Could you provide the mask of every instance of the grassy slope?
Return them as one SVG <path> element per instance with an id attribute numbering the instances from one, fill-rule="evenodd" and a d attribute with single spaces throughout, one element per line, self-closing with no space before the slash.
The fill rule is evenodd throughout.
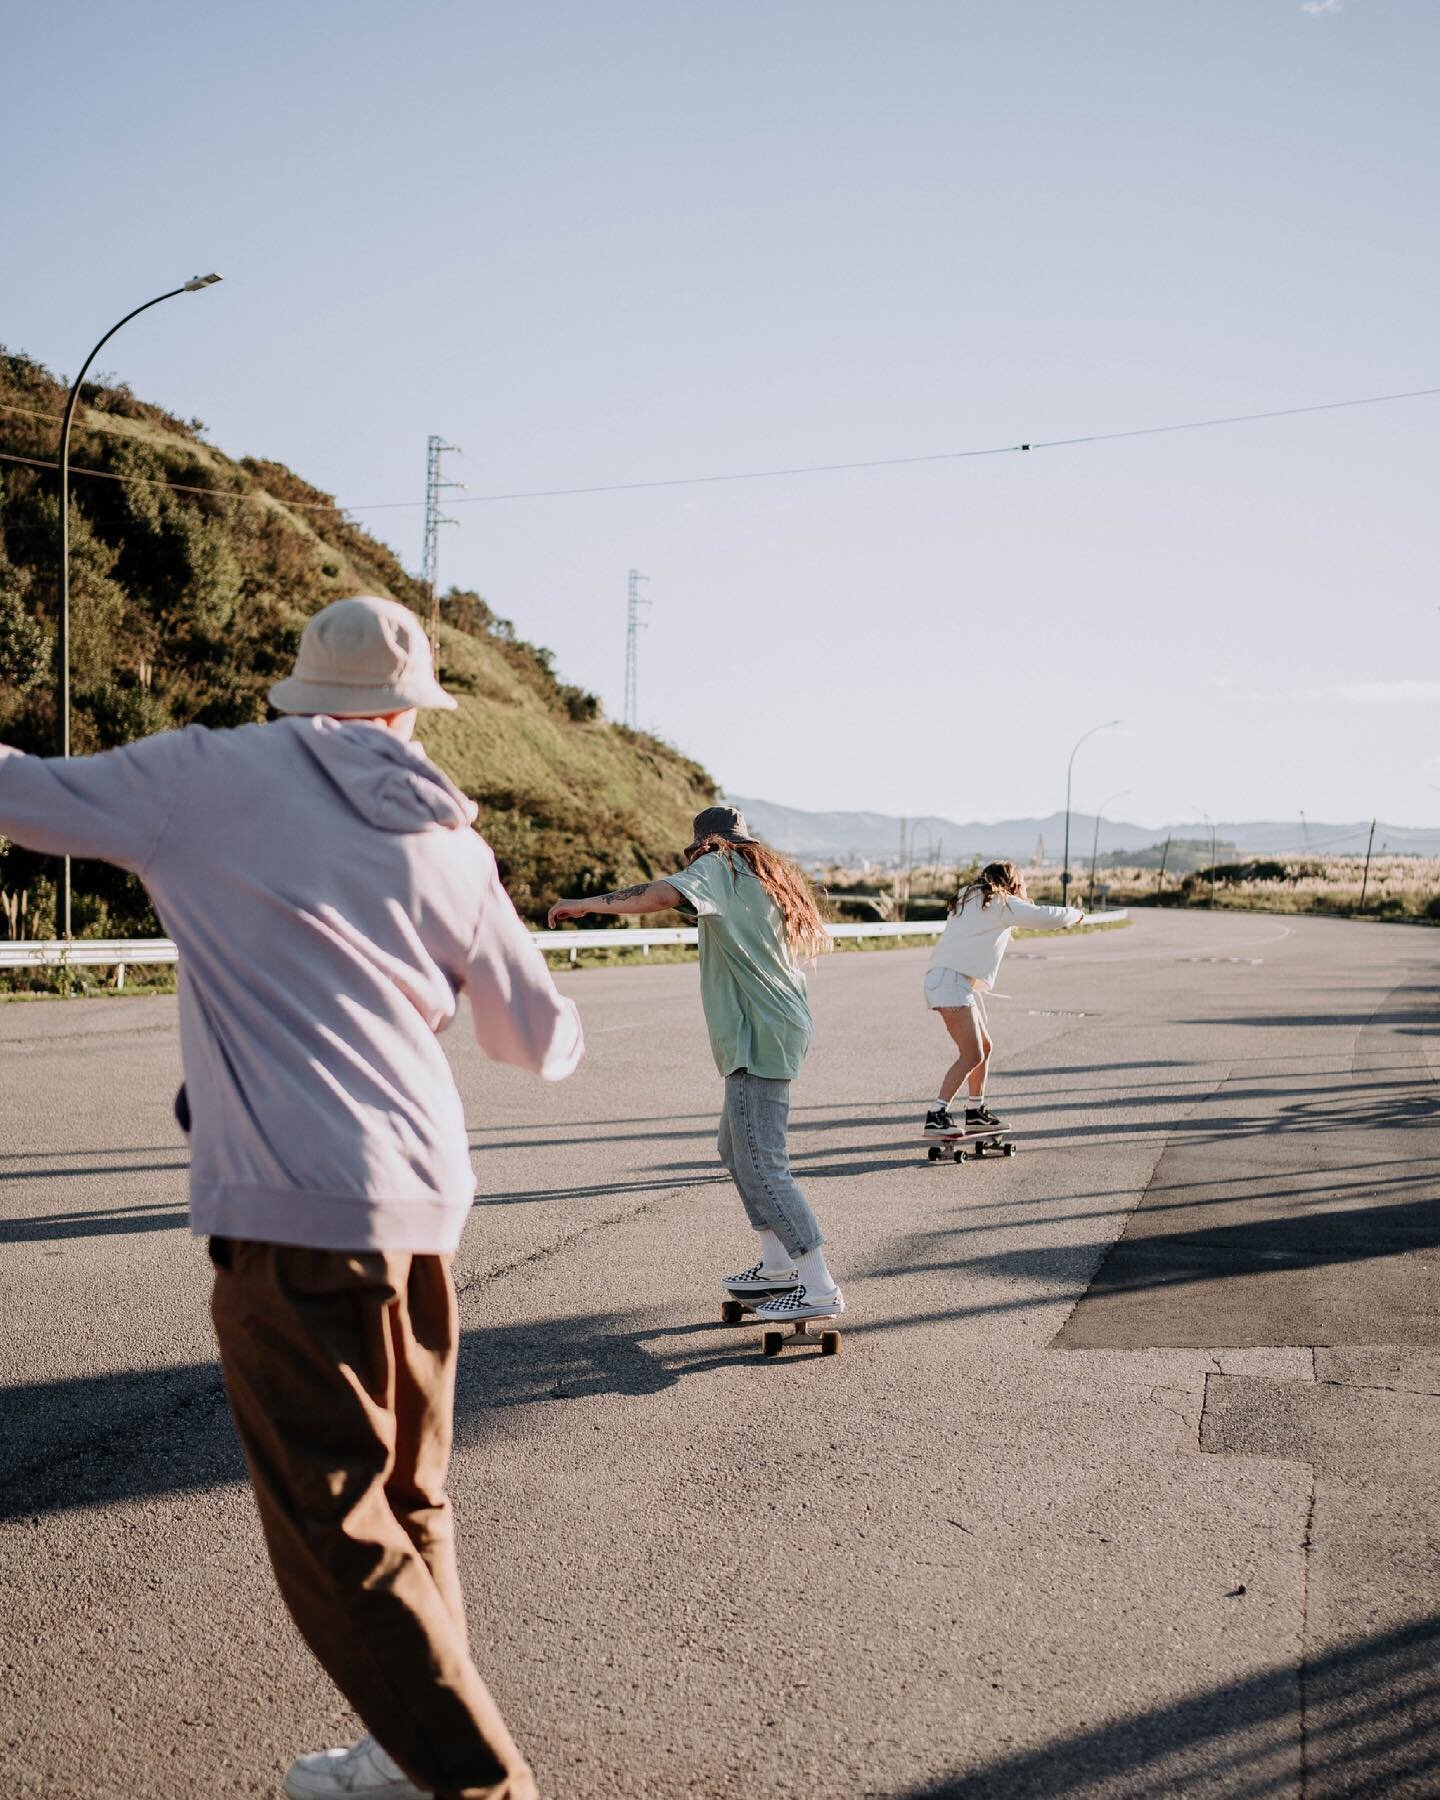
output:
<path id="1" fill-rule="evenodd" d="M 86 681 L 77 676 L 76 748 L 87 749 L 195 718 L 222 724 L 263 715 L 263 687 L 289 663 L 300 624 L 327 600 L 362 591 L 389 595 L 423 611 L 424 593 L 387 547 L 345 519 L 330 498 L 278 463 L 230 458 L 201 439 L 199 430 L 119 389 L 87 386 L 72 447 L 72 464 L 205 487 L 206 494 L 75 477 L 71 486 L 77 553 L 73 604 L 81 643 L 88 607 L 97 641 L 91 662 L 111 691 L 88 713 Z M 551 675 L 547 656 L 522 642 L 475 597 L 462 597 L 441 629 L 440 672 L 459 700 L 459 712 L 424 716 L 421 741 L 482 808 L 481 827 L 494 844 L 518 904 L 533 914 L 556 892 L 593 891 L 669 867 L 696 810 L 715 796 L 706 771 L 663 743 L 603 720 L 596 703 Z M 26 615 L 54 637 L 54 473 L 0 462 L 0 581 Z M 0 449 L 52 460 L 65 391 L 47 372 L 25 359 L 0 355 Z M 15 689 L 0 666 L 0 728 L 17 742 L 39 748 L 54 739 L 51 682 Z M 217 563 L 226 585 L 215 598 Z"/>
<path id="2" fill-rule="evenodd" d="M 705 771 L 656 740 L 600 720 L 575 722 L 548 705 L 496 645 L 442 628 L 442 667 L 459 691 L 459 711 L 422 715 L 420 735 L 429 753 L 483 806 L 479 824 L 507 867 L 516 904 L 535 913 L 560 891 L 596 891 L 675 866 L 677 850 L 688 841 L 692 815 L 714 796 Z"/>

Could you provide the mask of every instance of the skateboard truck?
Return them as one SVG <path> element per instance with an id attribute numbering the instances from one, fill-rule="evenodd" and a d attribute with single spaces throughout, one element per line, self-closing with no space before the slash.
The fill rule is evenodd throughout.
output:
<path id="1" fill-rule="evenodd" d="M 1005 1132 L 993 1133 L 956 1133 L 927 1138 L 928 1160 L 933 1164 L 949 1154 L 958 1165 L 971 1159 L 982 1160 L 995 1155 L 1011 1157 L 1016 1153 L 1016 1146 Z"/>
<path id="2" fill-rule="evenodd" d="M 838 1354 L 841 1342 L 841 1333 L 833 1328 L 815 1332 L 810 1330 L 810 1326 L 822 1323 L 825 1318 L 834 1318 L 833 1314 L 796 1322 L 787 1329 L 767 1328 L 762 1335 L 762 1354 L 767 1357 L 779 1356 L 787 1341 L 819 1345 L 821 1354 L 826 1356 Z"/>
<path id="3" fill-rule="evenodd" d="M 837 1316 L 830 1314 L 797 1321 L 787 1327 L 767 1327 L 762 1336 L 762 1353 L 767 1357 L 779 1356 L 787 1341 L 798 1341 L 818 1346 L 822 1355 L 829 1356 L 839 1353 L 841 1338 L 840 1330 L 832 1328 L 817 1332 L 809 1328 Z M 761 1296 L 749 1303 L 732 1297 L 722 1302 L 721 1319 L 723 1324 L 736 1325 L 743 1323 L 747 1313 L 752 1313 L 764 1301 Z"/>

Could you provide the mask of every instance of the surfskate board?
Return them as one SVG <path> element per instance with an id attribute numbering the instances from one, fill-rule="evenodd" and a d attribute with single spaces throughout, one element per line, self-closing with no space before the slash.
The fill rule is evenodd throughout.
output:
<path id="1" fill-rule="evenodd" d="M 929 1162 L 937 1162 L 949 1156 L 958 1164 L 972 1159 L 979 1160 L 998 1155 L 1009 1157 L 1016 1153 L 1016 1145 L 1008 1129 L 924 1133 Z"/>
<path id="2" fill-rule="evenodd" d="M 822 1355 L 837 1355 L 841 1342 L 840 1330 L 832 1328 L 813 1332 L 810 1328 L 838 1318 L 839 1314 L 821 1314 L 783 1326 L 767 1325 L 762 1336 L 762 1352 L 767 1358 L 779 1355 L 787 1343 L 801 1342 L 818 1347 Z M 721 1322 L 728 1325 L 738 1325 L 746 1322 L 746 1316 L 755 1312 L 771 1296 L 756 1295 L 743 1298 L 732 1296 L 721 1302 Z"/>

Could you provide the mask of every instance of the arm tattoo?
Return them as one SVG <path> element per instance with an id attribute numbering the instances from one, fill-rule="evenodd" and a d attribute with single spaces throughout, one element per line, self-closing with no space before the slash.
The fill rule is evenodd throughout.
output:
<path id="1" fill-rule="evenodd" d="M 597 900 L 604 901 L 625 900 L 638 897 L 648 892 L 654 884 L 647 882 L 632 885 L 625 888 L 597 896 Z"/>

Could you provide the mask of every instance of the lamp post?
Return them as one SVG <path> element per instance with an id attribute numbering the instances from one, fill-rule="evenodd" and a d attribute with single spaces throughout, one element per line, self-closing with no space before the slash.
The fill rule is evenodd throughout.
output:
<path id="1" fill-rule="evenodd" d="M 907 857 L 904 892 L 904 910 L 902 918 L 908 913 L 916 856 L 916 845 L 915 840 L 918 833 L 923 832 L 927 841 L 927 855 L 934 854 L 935 842 L 933 834 L 927 826 L 921 825 L 911 830 Z"/>
<path id="2" fill-rule="evenodd" d="M 1216 834 L 1214 822 L 1210 815 L 1202 808 L 1196 808 L 1209 825 L 1211 840 L 1210 889 L 1209 906 L 1213 910 L 1215 895 Z"/>
<path id="3" fill-rule="evenodd" d="M 1068 892 L 1070 884 L 1069 852 L 1072 782 L 1074 760 L 1079 748 L 1087 739 L 1100 731 L 1118 726 L 1122 721 L 1116 720 L 1098 725 L 1082 735 L 1072 750 L 1067 767 L 1064 842 L 1061 879 L 1062 893 L 1062 905 L 1068 904 Z"/>
<path id="4" fill-rule="evenodd" d="M 1098 833 L 1101 816 L 1106 808 L 1115 800 L 1128 794 L 1131 790 L 1122 790 L 1110 796 L 1102 803 L 1095 816 L 1089 891 L 1087 902 L 1087 910 L 1092 910 L 1094 905 L 1098 851 Z"/>
<path id="5" fill-rule="evenodd" d="M 158 296 L 127 313 L 102 336 L 86 358 L 70 390 L 63 416 L 59 450 L 60 502 L 60 624 L 58 646 L 60 681 L 60 753 L 65 759 L 70 757 L 70 666 L 68 469 L 71 426 L 84 378 L 99 351 L 125 324 L 142 312 L 182 293 L 200 291 L 223 279 L 214 273 L 189 281 Z M 67 940 L 72 936 L 71 899 L 71 858 L 63 858 L 62 903 L 62 936 Z"/>

